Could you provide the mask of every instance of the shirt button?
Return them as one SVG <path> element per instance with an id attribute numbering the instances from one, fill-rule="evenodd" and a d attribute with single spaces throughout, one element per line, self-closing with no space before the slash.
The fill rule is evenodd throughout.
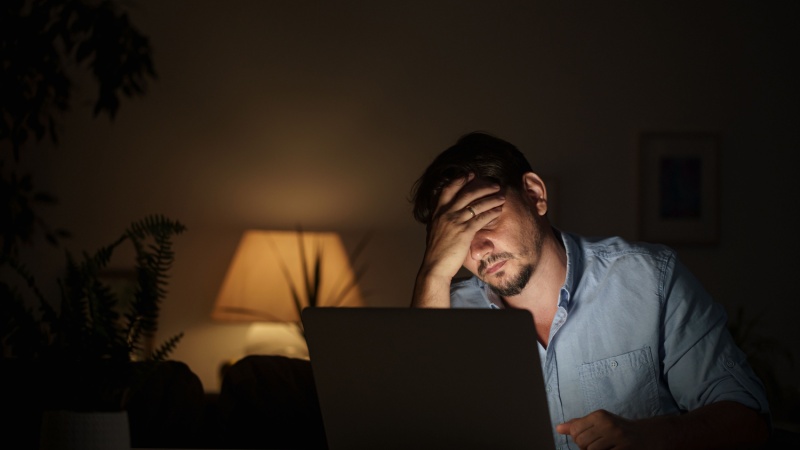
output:
<path id="1" fill-rule="evenodd" d="M 610 363 L 610 366 L 612 369 L 617 367 L 618 365 L 618 363 L 617 362 L 612 360 Z"/>
<path id="2" fill-rule="evenodd" d="M 546 392 L 550 393 L 552 390 L 550 386 L 547 386 L 546 388 Z"/>
<path id="3" fill-rule="evenodd" d="M 735 364 L 732 360 L 727 360 L 725 363 L 725 364 L 728 368 L 732 368 L 736 365 Z"/>

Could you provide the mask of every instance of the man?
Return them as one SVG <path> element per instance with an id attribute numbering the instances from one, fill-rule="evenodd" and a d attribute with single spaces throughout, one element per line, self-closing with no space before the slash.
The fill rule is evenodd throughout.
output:
<path id="1" fill-rule="evenodd" d="M 722 307 L 714 302 L 671 250 L 663 246 L 629 243 L 619 238 L 590 239 L 558 231 L 547 222 L 547 187 L 514 145 L 486 134 L 474 133 L 464 137 L 434 160 L 413 188 L 414 218 L 427 225 L 427 247 L 415 284 L 412 307 L 454 307 L 519 308 L 530 310 L 534 319 L 557 447 L 586 449 L 661 448 L 667 449 L 752 448 L 765 444 L 768 434 L 768 409 L 763 387 L 726 330 L 726 317 Z M 461 282 L 453 280 L 462 265 L 474 276 Z M 600 192 L 596 201 L 606 201 Z"/>

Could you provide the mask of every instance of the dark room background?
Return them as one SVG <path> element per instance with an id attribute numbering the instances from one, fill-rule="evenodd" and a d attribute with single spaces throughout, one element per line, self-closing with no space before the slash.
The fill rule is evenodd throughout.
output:
<path id="1" fill-rule="evenodd" d="M 789 348 L 791 359 L 774 350 L 773 360 L 783 384 L 797 388 L 796 366 L 800 363 L 796 280 L 799 264 L 796 155 L 799 149 L 797 9 L 792 2 L 698 1 L 391 1 L 309 1 L 135 0 L 126 3 L 134 23 L 152 42 L 157 77 L 144 97 L 125 101 L 115 121 L 91 118 L 92 91 L 78 84 L 74 107 L 61 124 L 61 144 L 56 148 L 40 148 L 31 159 L 41 188 L 55 193 L 60 203 L 46 211 L 47 220 L 74 233 L 64 246 L 76 251 L 94 249 L 114 239 L 130 222 L 155 211 L 181 221 L 190 229 L 176 240 L 176 260 L 162 313 L 160 337 L 186 332 L 172 358 L 187 362 L 209 391 L 217 391 L 219 363 L 240 356 L 247 325 L 213 322 L 209 313 L 241 233 L 249 228 L 338 231 L 351 248 L 366 231 L 374 234 L 362 258 L 369 267 L 360 285 L 369 306 L 406 306 L 424 247 L 424 228 L 413 221 L 408 200 L 410 188 L 430 160 L 465 132 L 486 130 L 517 145 L 551 186 L 555 225 L 571 232 L 639 239 L 639 198 L 638 137 L 645 132 L 703 132 L 719 136 L 718 204 L 720 219 L 716 244 L 675 246 L 680 256 L 733 317 L 741 306 L 747 318 L 760 318 L 754 334 L 772 349 Z M 62 262 L 61 250 L 36 247 L 39 270 L 56 270 Z"/>

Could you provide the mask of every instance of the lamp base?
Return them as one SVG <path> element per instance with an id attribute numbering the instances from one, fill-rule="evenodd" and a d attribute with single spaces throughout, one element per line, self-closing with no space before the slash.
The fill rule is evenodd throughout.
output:
<path id="1" fill-rule="evenodd" d="M 276 355 L 302 359 L 309 359 L 308 351 L 305 339 L 301 332 L 300 328 L 294 323 L 275 322 L 260 322 L 250 325 L 246 334 L 245 355 Z"/>

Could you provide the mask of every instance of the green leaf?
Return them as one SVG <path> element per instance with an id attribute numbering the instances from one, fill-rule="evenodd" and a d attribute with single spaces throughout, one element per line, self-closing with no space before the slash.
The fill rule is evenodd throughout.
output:
<path id="1" fill-rule="evenodd" d="M 274 241 L 270 238 L 270 244 L 272 245 L 274 253 L 278 255 L 278 259 L 280 266 L 291 292 L 294 303 L 298 311 L 302 310 L 303 304 L 299 296 L 298 290 L 293 281 L 289 270 L 286 264 L 277 248 L 277 246 Z"/>

